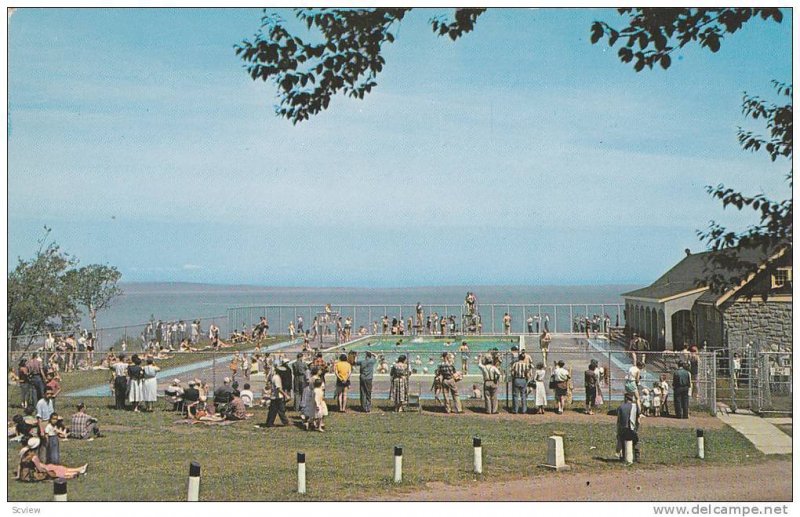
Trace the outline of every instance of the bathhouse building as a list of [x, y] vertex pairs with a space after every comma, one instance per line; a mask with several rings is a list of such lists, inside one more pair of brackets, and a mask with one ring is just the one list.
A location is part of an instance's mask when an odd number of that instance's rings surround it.
[[[650, 285], [624, 294], [626, 323], [628, 335], [636, 333], [648, 341], [652, 350], [681, 350], [685, 344], [696, 343], [714, 349], [731, 347], [738, 349], [754, 343], [762, 350], [791, 350], [792, 320], [792, 246], [781, 246], [768, 253], [758, 250], [737, 251], [737, 259], [760, 264], [760, 269], [721, 293], [715, 293], [705, 286], [702, 279], [708, 276], [710, 252], [692, 254], [688, 249], [684, 258]], [[726, 275], [724, 271], [714, 269], [714, 273]]]

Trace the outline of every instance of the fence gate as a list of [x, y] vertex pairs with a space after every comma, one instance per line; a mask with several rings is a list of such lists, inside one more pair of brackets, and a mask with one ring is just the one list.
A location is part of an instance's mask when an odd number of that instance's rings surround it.
[[756, 405], [759, 413], [792, 413], [792, 354], [787, 352], [758, 352], [757, 357], [757, 376]]

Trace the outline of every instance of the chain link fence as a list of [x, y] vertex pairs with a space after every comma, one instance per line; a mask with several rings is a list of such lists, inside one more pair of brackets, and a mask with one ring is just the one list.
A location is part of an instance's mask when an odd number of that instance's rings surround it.
[[717, 388], [719, 401], [734, 412], [743, 409], [763, 414], [777, 413], [792, 414], [792, 396], [793, 362], [791, 348], [779, 345], [769, 345], [743, 339], [738, 346], [717, 351]]
[[[8, 350], [10, 354], [27, 353], [38, 350], [54, 351], [58, 346], [66, 352], [65, 340], [72, 335], [76, 343], [74, 353], [81, 353], [81, 357], [85, 357], [90, 336], [93, 340], [94, 352], [106, 352], [112, 348], [116, 351], [142, 351], [151, 341], [165, 348], [177, 348], [183, 338], [192, 339], [194, 343], [207, 339], [212, 325], [218, 327], [220, 337], [227, 337], [229, 333], [226, 315], [192, 319], [162, 321], [156, 320], [149, 322], [124, 326], [99, 328], [94, 336], [91, 329], [78, 329], [50, 332], [32, 335], [21, 335], [8, 338]], [[197, 322], [197, 340], [193, 339], [193, 322]], [[48, 342], [51, 337], [53, 342]]]
[[[269, 305], [228, 308], [228, 320], [232, 329], [251, 329], [262, 317], [267, 318], [273, 332], [286, 333], [291, 321], [296, 331], [300, 317], [305, 330], [311, 330], [316, 316], [321, 325], [326, 313], [336, 313], [344, 321], [349, 319], [354, 336], [363, 328], [363, 332], [374, 334], [389, 334], [393, 324], [401, 321], [406, 335], [436, 335], [445, 332], [453, 334], [539, 334], [545, 329], [553, 333], [609, 333], [612, 327], [625, 327], [623, 304], [609, 303], [605, 304], [478, 304], [472, 309], [465, 304], [422, 304], [422, 318], [418, 317], [417, 305], [367, 305], [345, 304], [326, 306], [322, 304]], [[384, 317], [389, 318], [384, 330]]]
[[[472, 350], [466, 354], [455, 350], [444, 350], [433, 352], [429, 349], [415, 349], [410, 346], [394, 351], [370, 350], [378, 358], [372, 387], [376, 398], [388, 398], [391, 380], [389, 374], [391, 367], [400, 355], [405, 355], [412, 373], [409, 379], [411, 392], [423, 399], [435, 399], [434, 376], [444, 351], [451, 353], [453, 365], [465, 375], [458, 384], [459, 395], [462, 399], [477, 398], [475, 391], [482, 393], [482, 376], [477, 366], [483, 357], [491, 356], [503, 375], [498, 397], [510, 404], [512, 397], [510, 368], [518, 356], [509, 351]], [[541, 362], [545, 367], [548, 380], [553, 371], [556, 361], [562, 360], [571, 374], [569, 398], [579, 407], [585, 400], [585, 373], [592, 359], [596, 360], [601, 371], [600, 391], [608, 409], [616, 407], [623, 399], [632, 361], [630, 353], [617, 351], [603, 351], [590, 348], [583, 350], [560, 351], [551, 347], [545, 364], [541, 352], [529, 347], [527, 351], [534, 367]], [[672, 414], [672, 383], [678, 360], [684, 359], [681, 354], [658, 352], [639, 352], [636, 359], [645, 361], [645, 367], [640, 375], [638, 390], [642, 399], [647, 389], [647, 395], [652, 398], [654, 384], [664, 381], [670, 386], [666, 404]], [[715, 390], [715, 355], [710, 353], [701, 353], [693, 360], [686, 359], [692, 374], [691, 404], [714, 415], [716, 405]], [[356, 353], [356, 360], [363, 359], [365, 352], [362, 345], [355, 346], [356, 351], [346, 345], [320, 352], [321, 357], [315, 359], [313, 353], [305, 359], [313, 363], [314, 359], [332, 373], [334, 363], [343, 355]], [[351, 379], [351, 396], [358, 398], [359, 367], [355, 365]], [[329, 390], [333, 389], [335, 378], [331, 374], [325, 379]], [[553, 391], [545, 385], [548, 401], [553, 402]], [[529, 390], [529, 403], [535, 399], [535, 391]]]

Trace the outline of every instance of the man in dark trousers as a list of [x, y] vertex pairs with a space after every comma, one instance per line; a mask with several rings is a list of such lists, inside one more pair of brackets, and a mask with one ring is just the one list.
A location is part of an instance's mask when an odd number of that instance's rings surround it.
[[678, 361], [678, 368], [673, 375], [673, 381], [674, 403], [676, 418], [688, 419], [689, 389], [691, 385], [691, 376], [690, 372], [686, 370], [686, 366], [684, 361]]
[[638, 442], [639, 412], [638, 407], [634, 401], [635, 395], [631, 393], [626, 393], [623, 404], [618, 408], [617, 413], [616, 435], [617, 443], [616, 449], [620, 459], [624, 459], [624, 445], [625, 441], [632, 441], [634, 449], [634, 459], [638, 458], [638, 453], [637, 446]]
[[292, 395], [293, 381], [293, 376], [291, 368], [284, 359], [279, 359], [274, 364], [275, 368], [274, 369], [275, 373], [279, 375], [281, 379], [283, 389], [286, 395], [285, 400], [290, 400]]
[[377, 360], [371, 351], [367, 351], [365, 359], [354, 363], [360, 368], [359, 381], [359, 385], [360, 403], [363, 411], [367, 413], [371, 412], [371, 404], [373, 377], [375, 367]]
[[292, 365], [291, 369], [293, 378], [293, 398], [295, 411], [300, 411], [300, 406], [303, 392], [308, 384], [310, 376], [308, 373], [308, 364], [304, 361], [302, 352], [297, 354], [296, 359]]
[[113, 380], [115, 399], [115, 409], [120, 410], [124, 410], [126, 406], [127, 394], [127, 387], [128, 381], [126, 376], [128, 365], [125, 360], [125, 356], [121, 354], [116, 362], [111, 365]]
[[283, 365], [278, 364], [271, 379], [272, 385], [270, 396], [270, 404], [265, 427], [274, 427], [275, 417], [279, 417], [283, 425], [289, 425], [289, 421], [286, 415], [285, 404], [288, 395], [284, 389], [282, 377], [278, 371], [278, 368]]

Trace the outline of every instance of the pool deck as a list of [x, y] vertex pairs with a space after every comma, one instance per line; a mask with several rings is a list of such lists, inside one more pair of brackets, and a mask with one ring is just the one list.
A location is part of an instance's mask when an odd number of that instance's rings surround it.
[[[187, 377], [186, 382], [197, 375], [185, 375], [188, 373], [193, 373], [216, 366], [227, 368], [228, 363], [232, 360], [234, 354], [226, 354], [226, 355], [207, 360], [187, 364], [162, 370], [158, 373], [159, 385], [159, 392], [168, 386], [173, 378]], [[64, 396], [69, 397], [96, 397], [111, 396], [110, 385], [104, 384], [78, 391], [65, 393]], [[262, 349], [262, 352], [271, 352], [290, 348], [300, 343], [299, 339], [292, 341], [285, 341], [271, 345]]]

